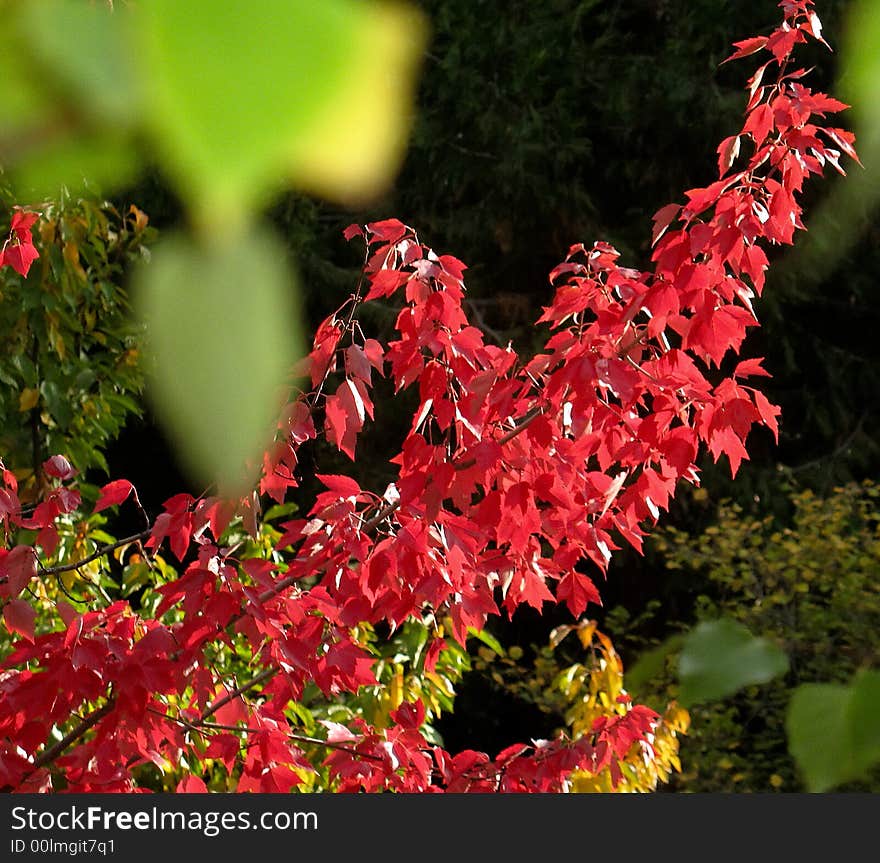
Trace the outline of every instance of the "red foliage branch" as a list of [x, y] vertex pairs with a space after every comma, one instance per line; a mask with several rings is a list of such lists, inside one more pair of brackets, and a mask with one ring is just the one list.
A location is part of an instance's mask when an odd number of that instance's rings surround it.
[[[771, 55], [750, 80], [744, 126], [718, 146], [719, 179], [655, 214], [651, 271], [620, 267], [616, 250], [606, 243], [577, 244], [549, 276], [556, 293], [539, 320], [551, 329], [543, 350], [531, 359], [485, 341], [463, 312], [465, 265], [424, 245], [412, 229], [393, 219], [347, 229], [367, 246], [362, 287], [318, 328], [306, 371], [312, 385], [282, 415], [275, 444], [265, 456], [259, 492], [281, 503], [297, 482], [299, 448], [322, 435], [354, 461], [360, 432], [375, 415], [371, 394], [375, 376], [389, 376], [396, 392], [413, 389], [418, 402], [386, 490], [365, 490], [349, 475], [318, 475], [324, 487], [306, 517], [286, 522], [272, 560], [239, 559], [219, 541], [236, 514], [256, 533], [259, 494], [235, 502], [176, 494], [150, 526], [146, 547], [168, 546], [186, 568], [179, 578], [158, 588], [161, 598], [153, 618], [138, 616], [125, 601], [79, 614], [59, 604], [63, 628], [35, 637], [30, 605], [17, 597], [41, 571], [37, 550], [24, 544], [0, 552], [0, 588], [7, 627], [21, 635], [0, 676], [0, 786], [15, 790], [132, 791], [139, 764], [215, 759], [239, 773], [238, 791], [286, 792], [301, 781], [297, 771], [313, 769], [300, 744], [314, 740], [294, 732], [284, 710], [312, 682], [328, 697], [374, 683], [373, 660], [353, 634], [357, 624], [447, 618], [459, 643], [501, 610], [563, 602], [576, 617], [601, 596], [581, 562], [592, 561], [602, 573], [621, 540], [637, 548], [682, 481], [699, 483], [697, 460], [704, 447], [736, 473], [755, 423], [777, 432], [778, 409], [748, 380], [766, 374], [757, 358], [730, 364], [756, 320], [752, 302], [763, 290], [768, 258], [764, 247], [789, 244], [802, 224], [798, 197], [806, 178], [855, 155], [851, 133], [821, 123], [846, 105], [803, 86], [804, 70], [789, 68], [794, 45], [822, 35], [811, 0], [784, 0], [784, 22], [769, 36], [737, 42], [731, 60], [765, 50]], [[657, 715], [641, 705], [576, 740], [535, 741], [510, 747], [494, 758], [470, 750], [453, 757], [423, 738], [424, 705], [403, 703], [388, 729], [327, 723], [325, 765], [342, 790], [461, 791], [563, 791], [573, 770], [613, 770], [633, 745], [647, 746]], [[49, 556], [57, 545], [56, 518], [81, 506], [65, 459], [45, 466], [58, 485], [27, 517], [22, 513], [14, 477], [4, 472], [0, 517], [5, 527], [37, 530], [36, 544]], [[239, 635], [249, 642], [256, 674], [247, 684], [221, 679], [207, 659], [208, 648]], [[356, 314], [362, 302], [399, 301], [394, 339], [387, 344], [364, 335]], [[134, 489], [119, 479], [105, 487], [95, 511], [123, 503]], [[179, 790], [203, 790], [203, 782], [191, 776]], [[428, 650], [426, 665], [436, 661], [439, 639]], [[181, 612], [176, 622], [162, 623], [171, 608]]]

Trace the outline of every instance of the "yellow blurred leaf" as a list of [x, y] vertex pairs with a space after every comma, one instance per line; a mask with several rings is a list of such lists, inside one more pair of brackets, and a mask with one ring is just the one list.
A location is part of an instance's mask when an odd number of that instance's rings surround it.
[[19, 398], [19, 411], [24, 412], [28, 411], [36, 407], [39, 401], [39, 393], [37, 389], [31, 388], [26, 388], [21, 391]]
[[351, 72], [309, 127], [298, 136], [290, 153], [291, 177], [298, 185], [313, 193], [352, 204], [373, 198], [392, 181], [405, 152], [411, 125], [412, 105], [418, 69], [427, 36], [426, 21], [415, 10], [400, 4], [384, 3], [370, 7], [358, 32]]

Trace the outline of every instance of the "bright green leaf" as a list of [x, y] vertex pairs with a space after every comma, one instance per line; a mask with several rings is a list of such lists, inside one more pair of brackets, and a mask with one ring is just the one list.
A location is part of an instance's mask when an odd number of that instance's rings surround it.
[[485, 630], [479, 630], [473, 627], [468, 627], [468, 635], [472, 637], [476, 638], [489, 648], [496, 654], [500, 656], [504, 656], [504, 649], [497, 639]]
[[765, 683], [788, 669], [788, 659], [784, 652], [767, 640], [753, 636], [746, 627], [732, 620], [722, 619], [717, 621], [700, 623], [685, 637], [679, 660], [680, 702], [687, 707], [699, 702], [715, 700], [727, 696], [748, 685]]
[[[218, 482], [223, 492], [233, 494], [254, 479], [254, 471], [284, 399], [286, 377], [295, 358], [300, 354], [291, 274], [285, 264], [285, 249], [273, 235], [265, 233], [241, 236], [228, 245], [195, 246], [183, 237], [169, 237], [155, 249], [152, 262], [139, 270], [133, 296], [148, 327], [148, 340], [152, 359], [147, 393], [196, 483]], [[246, 461], [251, 462], [250, 470], [242, 471]]]

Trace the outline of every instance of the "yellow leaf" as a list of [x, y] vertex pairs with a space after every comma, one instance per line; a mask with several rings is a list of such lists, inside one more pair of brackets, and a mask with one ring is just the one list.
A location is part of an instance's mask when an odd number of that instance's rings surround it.
[[403, 700], [403, 692], [404, 682], [402, 668], [398, 667], [392, 678], [390, 688], [390, 695], [391, 709], [395, 710], [399, 707]]
[[298, 185], [310, 192], [349, 204], [368, 201], [385, 189], [393, 179], [405, 153], [412, 119], [412, 105], [419, 67], [427, 37], [427, 27], [423, 16], [413, 9], [396, 3], [382, 3], [370, 8], [358, 36], [358, 56], [352, 66], [354, 73], [345, 84], [340, 84], [337, 98], [328, 101], [323, 112], [297, 139], [290, 155], [291, 177]]
[[66, 241], [63, 247], [63, 257], [69, 266], [81, 281], [85, 281], [87, 277], [85, 271], [81, 265], [78, 247], [73, 241]]
[[566, 624], [555, 627], [550, 634], [549, 643], [551, 648], [555, 649], [561, 642], [573, 629], [571, 625]]
[[46, 320], [49, 340], [53, 348], [61, 360], [66, 359], [66, 347], [61, 333], [59, 327], [59, 318], [57, 314], [50, 312], [46, 312]]
[[149, 220], [147, 215], [134, 205], [131, 205], [129, 209], [129, 215], [133, 218], [135, 231], [139, 233], [144, 231], [146, 229]]
[[584, 622], [578, 626], [578, 636], [584, 649], [589, 648], [592, 642], [595, 631], [596, 633], [597, 622], [594, 620]]
[[19, 411], [24, 412], [28, 411], [36, 407], [39, 401], [39, 393], [37, 389], [31, 388], [27, 388], [22, 390], [19, 397]]

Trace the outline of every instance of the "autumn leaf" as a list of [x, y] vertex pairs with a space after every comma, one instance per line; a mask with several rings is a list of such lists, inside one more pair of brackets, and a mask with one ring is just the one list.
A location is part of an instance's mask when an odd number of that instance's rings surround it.
[[25, 545], [17, 545], [0, 559], [0, 596], [17, 597], [37, 573], [37, 561], [34, 549]]
[[31, 604], [22, 600], [14, 599], [7, 602], [3, 608], [3, 618], [8, 630], [18, 634], [30, 642], [34, 643], [34, 629], [36, 618], [36, 610]]
[[129, 480], [119, 479], [106, 484], [101, 488], [99, 497], [92, 512], [97, 513], [107, 508], [121, 504], [133, 492], [134, 488]]

